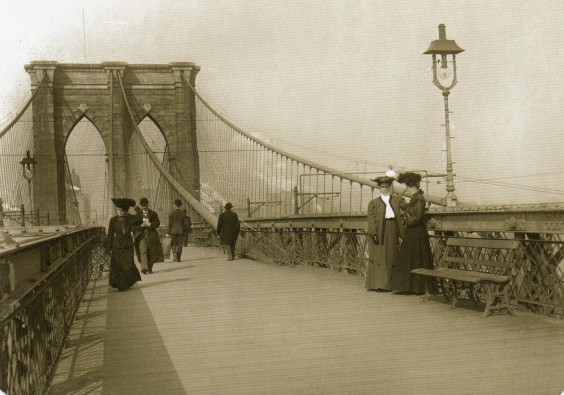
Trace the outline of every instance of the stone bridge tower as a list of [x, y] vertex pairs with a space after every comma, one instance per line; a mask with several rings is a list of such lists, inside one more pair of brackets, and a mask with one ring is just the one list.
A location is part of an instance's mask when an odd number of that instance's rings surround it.
[[198, 198], [200, 177], [195, 118], [196, 114], [195, 96], [186, 81], [194, 86], [199, 67], [192, 63], [181, 62], [166, 64], [129, 64], [122, 62], [106, 62], [99, 64], [66, 64], [50, 61], [34, 61], [24, 67], [30, 76], [32, 91], [36, 90], [42, 78], [47, 78], [46, 94], [38, 95], [33, 104], [33, 122], [34, 156], [38, 163], [33, 181], [33, 199], [36, 207], [43, 213], [49, 212], [50, 217], [65, 222], [65, 146], [68, 138], [75, 125], [84, 117], [88, 118], [99, 132], [105, 145], [109, 172], [108, 197], [126, 195], [129, 190], [128, 184], [129, 180], [127, 166], [128, 142], [135, 130], [123, 99], [118, 77], [122, 79], [127, 98], [137, 123], [148, 116], [158, 125], [165, 139], [171, 163], [171, 174], [190, 192]]

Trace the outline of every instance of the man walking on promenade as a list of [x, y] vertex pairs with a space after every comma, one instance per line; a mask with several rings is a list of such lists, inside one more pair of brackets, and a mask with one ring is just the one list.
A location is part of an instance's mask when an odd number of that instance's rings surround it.
[[228, 261], [234, 260], [235, 256], [235, 246], [240, 229], [240, 225], [238, 215], [230, 209], [234, 206], [228, 202], [225, 206], [225, 211], [219, 215], [217, 227], [217, 233], [220, 237], [220, 243], [228, 253]]
[[186, 224], [187, 224], [185, 211], [181, 210], [182, 202], [180, 199], [175, 199], [174, 204], [174, 210], [169, 215], [167, 235], [171, 235], [172, 243], [173, 262], [180, 262], [185, 239], [186, 239]]
[[183, 211], [185, 215], [186, 221], [185, 229], [185, 233], [184, 246], [187, 247], [188, 247], [189, 236], [192, 231], [192, 225], [190, 216], [188, 216], [186, 208], [184, 208]]
[[141, 272], [144, 274], [153, 273], [152, 267], [154, 263], [164, 262], [164, 257], [160, 238], [157, 232], [157, 229], [160, 225], [160, 221], [158, 215], [155, 211], [148, 209], [149, 203], [147, 198], [144, 197], [140, 199], [139, 204], [141, 207], [141, 213], [143, 217], [143, 223], [134, 229], [135, 247], [138, 259], [141, 265]]

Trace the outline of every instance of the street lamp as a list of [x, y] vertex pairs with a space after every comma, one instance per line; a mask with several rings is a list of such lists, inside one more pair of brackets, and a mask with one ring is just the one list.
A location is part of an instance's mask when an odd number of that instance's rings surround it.
[[33, 176], [34, 166], [38, 163], [34, 158], [30, 156], [30, 151], [27, 151], [27, 155], [22, 160], [20, 163], [22, 167], [24, 179], [25, 177], [28, 182], [28, 186], [31, 211], [31, 215], [33, 212], [32, 186], [31, 184]]
[[[447, 159], [447, 184], [446, 189], [447, 193], [446, 200], [447, 207], [455, 207], [457, 204], [457, 198], [454, 193], [454, 178], [451, 154], [449, 115], [448, 98], [450, 91], [457, 83], [456, 62], [456, 54], [463, 52], [464, 50], [456, 44], [454, 40], [446, 40], [446, 29], [444, 24], [439, 24], [439, 39], [432, 41], [428, 49], [424, 54], [432, 54], [433, 82], [442, 92], [444, 98], [445, 116], [446, 141]], [[440, 59], [437, 59], [437, 55], [440, 55]]]

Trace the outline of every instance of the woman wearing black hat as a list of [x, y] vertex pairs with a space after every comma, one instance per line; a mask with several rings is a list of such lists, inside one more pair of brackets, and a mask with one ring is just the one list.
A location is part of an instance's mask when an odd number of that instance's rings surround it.
[[407, 206], [404, 208], [403, 219], [405, 226], [405, 232], [402, 244], [400, 248], [398, 263], [394, 268], [393, 273], [393, 288], [400, 293], [407, 293], [422, 294], [426, 291], [433, 294], [437, 292], [437, 282], [433, 279], [411, 274], [411, 270], [422, 267], [433, 269], [433, 258], [424, 218], [426, 207], [425, 200], [423, 192], [420, 188], [421, 174], [410, 172], [400, 174], [397, 181], [406, 185], [406, 192], [412, 195], [411, 199]]
[[135, 200], [124, 198], [111, 198], [118, 209], [118, 214], [110, 219], [108, 230], [108, 235], [105, 242], [107, 251], [111, 256], [111, 260], [109, 280], [109, 285], [114, 288], [123, 291], [131, 287], [136, 282], [141, 280], [141, 276], [134, 262], [134, 254], [132, 233], [132, 226], [140, 225], [143, 221], [141, 214], [133, 215], [128, 213], [129, 207], [135, 206]]
[[397, 261], [399, 241], [403, 234], [403, 224], [399, 219], [401, 208], [405, 205], [405, 201], [399, 196], [390, 194], [394, 178], [387, 176], [383, 176], [372, 180], [377, 183], [380, 189], [381, 196], [371, 201], [368, 206], [368, 224], [367, 233], [369, 237], [369, 262], [365, 286], [366, 290], [388, 291], [392, 290], [391, 276], [393, 267]]

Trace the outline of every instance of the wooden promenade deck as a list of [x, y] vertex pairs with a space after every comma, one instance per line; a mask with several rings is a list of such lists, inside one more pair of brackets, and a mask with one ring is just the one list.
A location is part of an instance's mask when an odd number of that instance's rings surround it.
[[83, 298], [48, 394], [442, 394], [560, 394], [564, 389], [564, 322], [523, 312], [515, 316], [497, 315], [484, 319], [479, 312], [463, 307], [452, 310], [441, 297], [422, 304], [419, 296], [405, 296], [364, 291], [364, 278], [318, 268], [275, 266], [244, 259], [229, 262], [217, 249], [187, 247], [181, 263], [167, 262], [156, 266], [155, 274], [146, 276], [129, 291], [121, 293], [107, 287], [107, 278], [93, 279]]

